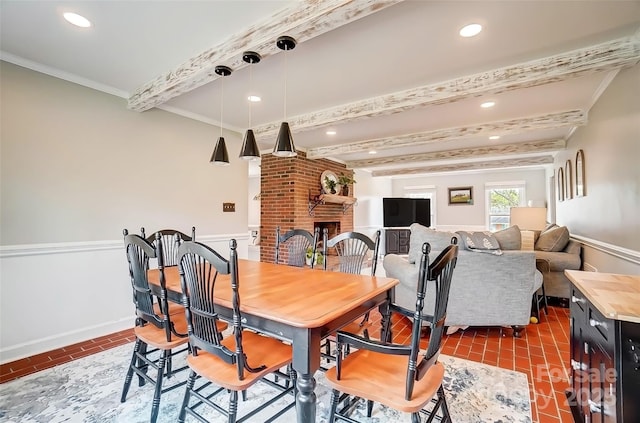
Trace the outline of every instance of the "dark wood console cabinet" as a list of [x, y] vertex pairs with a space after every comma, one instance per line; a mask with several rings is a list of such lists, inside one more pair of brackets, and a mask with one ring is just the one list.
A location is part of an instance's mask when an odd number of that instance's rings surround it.
[[623, 275], [577, 271], [564, 271], [571, 281], [570, 326], [570, 366], [571, 378], [567, 397], [575, 422], [590, 423], [640, 422], [640, 403], [637, 396], [640, 391], [640, 300], [640, 277]]
[[385, 234], [385, 254], [402, 254], [400, 255], [408, 254], [409, 250], [410, 233], [410, 229], [402, 229], [388, 228], [384, 230]]

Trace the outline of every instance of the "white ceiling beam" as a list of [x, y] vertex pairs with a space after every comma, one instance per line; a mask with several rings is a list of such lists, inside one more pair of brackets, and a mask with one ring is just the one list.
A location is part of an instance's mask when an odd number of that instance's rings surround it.
[[379, 166], [405, 164], [421, 162], [449, 160], [458, 160], [493, 156], [495, 157], [516, 154], [522, 154], [550, 152], [566, 149], [566, 140], [562, 139], [554, 139], [519, 143], [449, 150], [416, 154], [347, 161], [345, 163], [348, 169], [369, 168]]
[[[482, 95], [497, 94], [561, 81], [597, 72], [614, 70], [634, 65], [640, 61], [640, 38], [636, 35], [543, 58], [433, 84], [341, 105], [293, 117], [288, 119], [290, 126], [294, 132], [301, 132], [372, 117], [398, 113], [418, 107], [451, 103], [464, 99]], [[254, 131], [259, 138], [275, 136], [280, 125], [280, 120], [256, 127]]]
[[276, 46], [276, 39], [282, 35], [292, 36], [299, 43], [304, 42], [402, 1], [401, 0], [303, 0], [294, 2], [293, 5], [276, 13], [266, 20], [232, 36], [219, 44], [190, 59], [173, 70], [157, 77], [136, 90], [129, 98], [128, 107], [136, 111], [145, 111], [164, 103], [173, 98], [191, 91], [218, 78], [214, 71], [215, 65], [225, 65], [237, 70], [249, 65], [241, 59], [244, 51], [258, 51], [263, 58], [282, 52]]
[[579, 109], [569, 111], [504, 121], [491, 122], [469, 126], [456, 127], [418, 133], [368, 140], [347, 144], [312, 148], [307, 151], [307, 157], [311, 159], [334, 157], [344, 154], [404, 147], [423, 145], [437, 142], [439, 143], [466, 138], [487, 135], [499, 134], [503, 136], [511, 134], [517, 134], [535, 130], [549, 129], [570, 126], [582, 126], [587, 124], [587, 114]]
[[471, 170], [483, 170], [520, 167], [525, 166], [529, 166], [553, 164], [554, 160], [553, 156], [545, 156], [522, 158], [517, 158], [498, 160], [479, 162], [471, 162], [455, 163], [443, 165], [428, 166], [409, 168], [372, 171], [372, 177], [412, 175], [448, 172], [470, 171]]

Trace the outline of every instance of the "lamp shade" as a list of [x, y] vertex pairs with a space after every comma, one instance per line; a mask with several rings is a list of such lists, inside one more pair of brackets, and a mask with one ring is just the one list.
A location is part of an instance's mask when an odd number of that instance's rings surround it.
[[228, 152], [226, 147], [226, 143], [224, 137], [219, 137], [210, 160], [210, 162], [216, 165], [224, 166], [229, 165], [229, 161]]
[[546, 224], [546, 207], [512, 207], [510, 210], [510, 225], [517, 225], [522, 230], [541, 230], [545, 228]]
[[249, 129], [246, 131], [243, 143], [239, 157], [246, 160], [251, 160], [255, 159], [260, 158], [260, 153], [255, 137], [253, 130]]
[[292, 136], [290, 130], [288, 122], [282, 122], [273, 151], [273, 155], [279, 157], [293, 157], [297, 155]]

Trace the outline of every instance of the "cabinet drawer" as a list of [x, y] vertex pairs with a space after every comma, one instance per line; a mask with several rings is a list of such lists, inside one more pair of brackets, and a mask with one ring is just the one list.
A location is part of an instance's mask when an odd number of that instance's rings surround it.
[[579, 320], [584, 320], [584, 316], [586, 315], [586, 311], [588, 306], [588, 301], [582, 293], [572, 285], [571, 287], [570, 306], [570, 310], [571, 314]]
[[594, 306], [589, 303], [588, 306], [588, 318], [587, 323], [591, 330], [591, 335], [595, 341], [611, 347], [613, 346], [615, 333], [614, 326], [614, 321], [603, 316]]

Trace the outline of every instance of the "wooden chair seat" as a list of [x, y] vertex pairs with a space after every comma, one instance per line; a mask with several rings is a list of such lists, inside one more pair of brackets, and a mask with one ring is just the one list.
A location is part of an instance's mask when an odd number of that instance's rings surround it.
[[[169, 309], [169, 314], [172, 316], [176, 314], [185, 314], [185, 309], [183, 308], [185, 307], [180, 304], [179, 304], [171, 302], [168, 303]], [[155, 303], [154, 306], [154, 311], [157, 315], [161, 315], [162, 314], [159, 303]]]
[[[249, 365], [254, 368], [264, 365], [264, 369], [254, 373], [245, 372], [243, 381], [238, 379], [237, 365], [225, 363], [221, 358], [201, 350], [196, 357], [191, 354], [187, 357], [187, 363], [192, 370], [213, 383], [226, 389], [237, 391], [243, 391], [268, 374], [289, 364], [292, 359], [292, 347], [276, 339], [247, 331], [243, 331], [242, 338], [242, 343]], [[221, 344], [235, 352], [235, 340], [232, 335], [222, 340]]]
[[[188, 342], [187, 336], [182, 337], [174, 336], [171, 337], [171, 341], [167, 341], [167, 338], [165, 330], [157, 327], [150, 323], [143, 326], [135, 326], [134, 331], [135, 335], [146, 344], [162, 350], [172, 349]], [[172, 315], [171, 320], [177, 333], [187, 334], [187, 323], [184, 315]]]
[[439, 362], [434, 364], [420, 381], [416, 380], [411, 401], [404, 400], [406, 392], [405, 385], [409, 357], [405, 356], [397, 356], [378, 353], [366, 350], [359, 350], [349, 354], [342, 362], [342, 377], [337, 381], [335, 367], [328, 369], [325, 374], [328, 385], [332, 388], [356, 397], [366, 398], [403, 412], [414, 413], [422, 409], [435, 395], [442, 382], [444, 375], [444, 366]]

